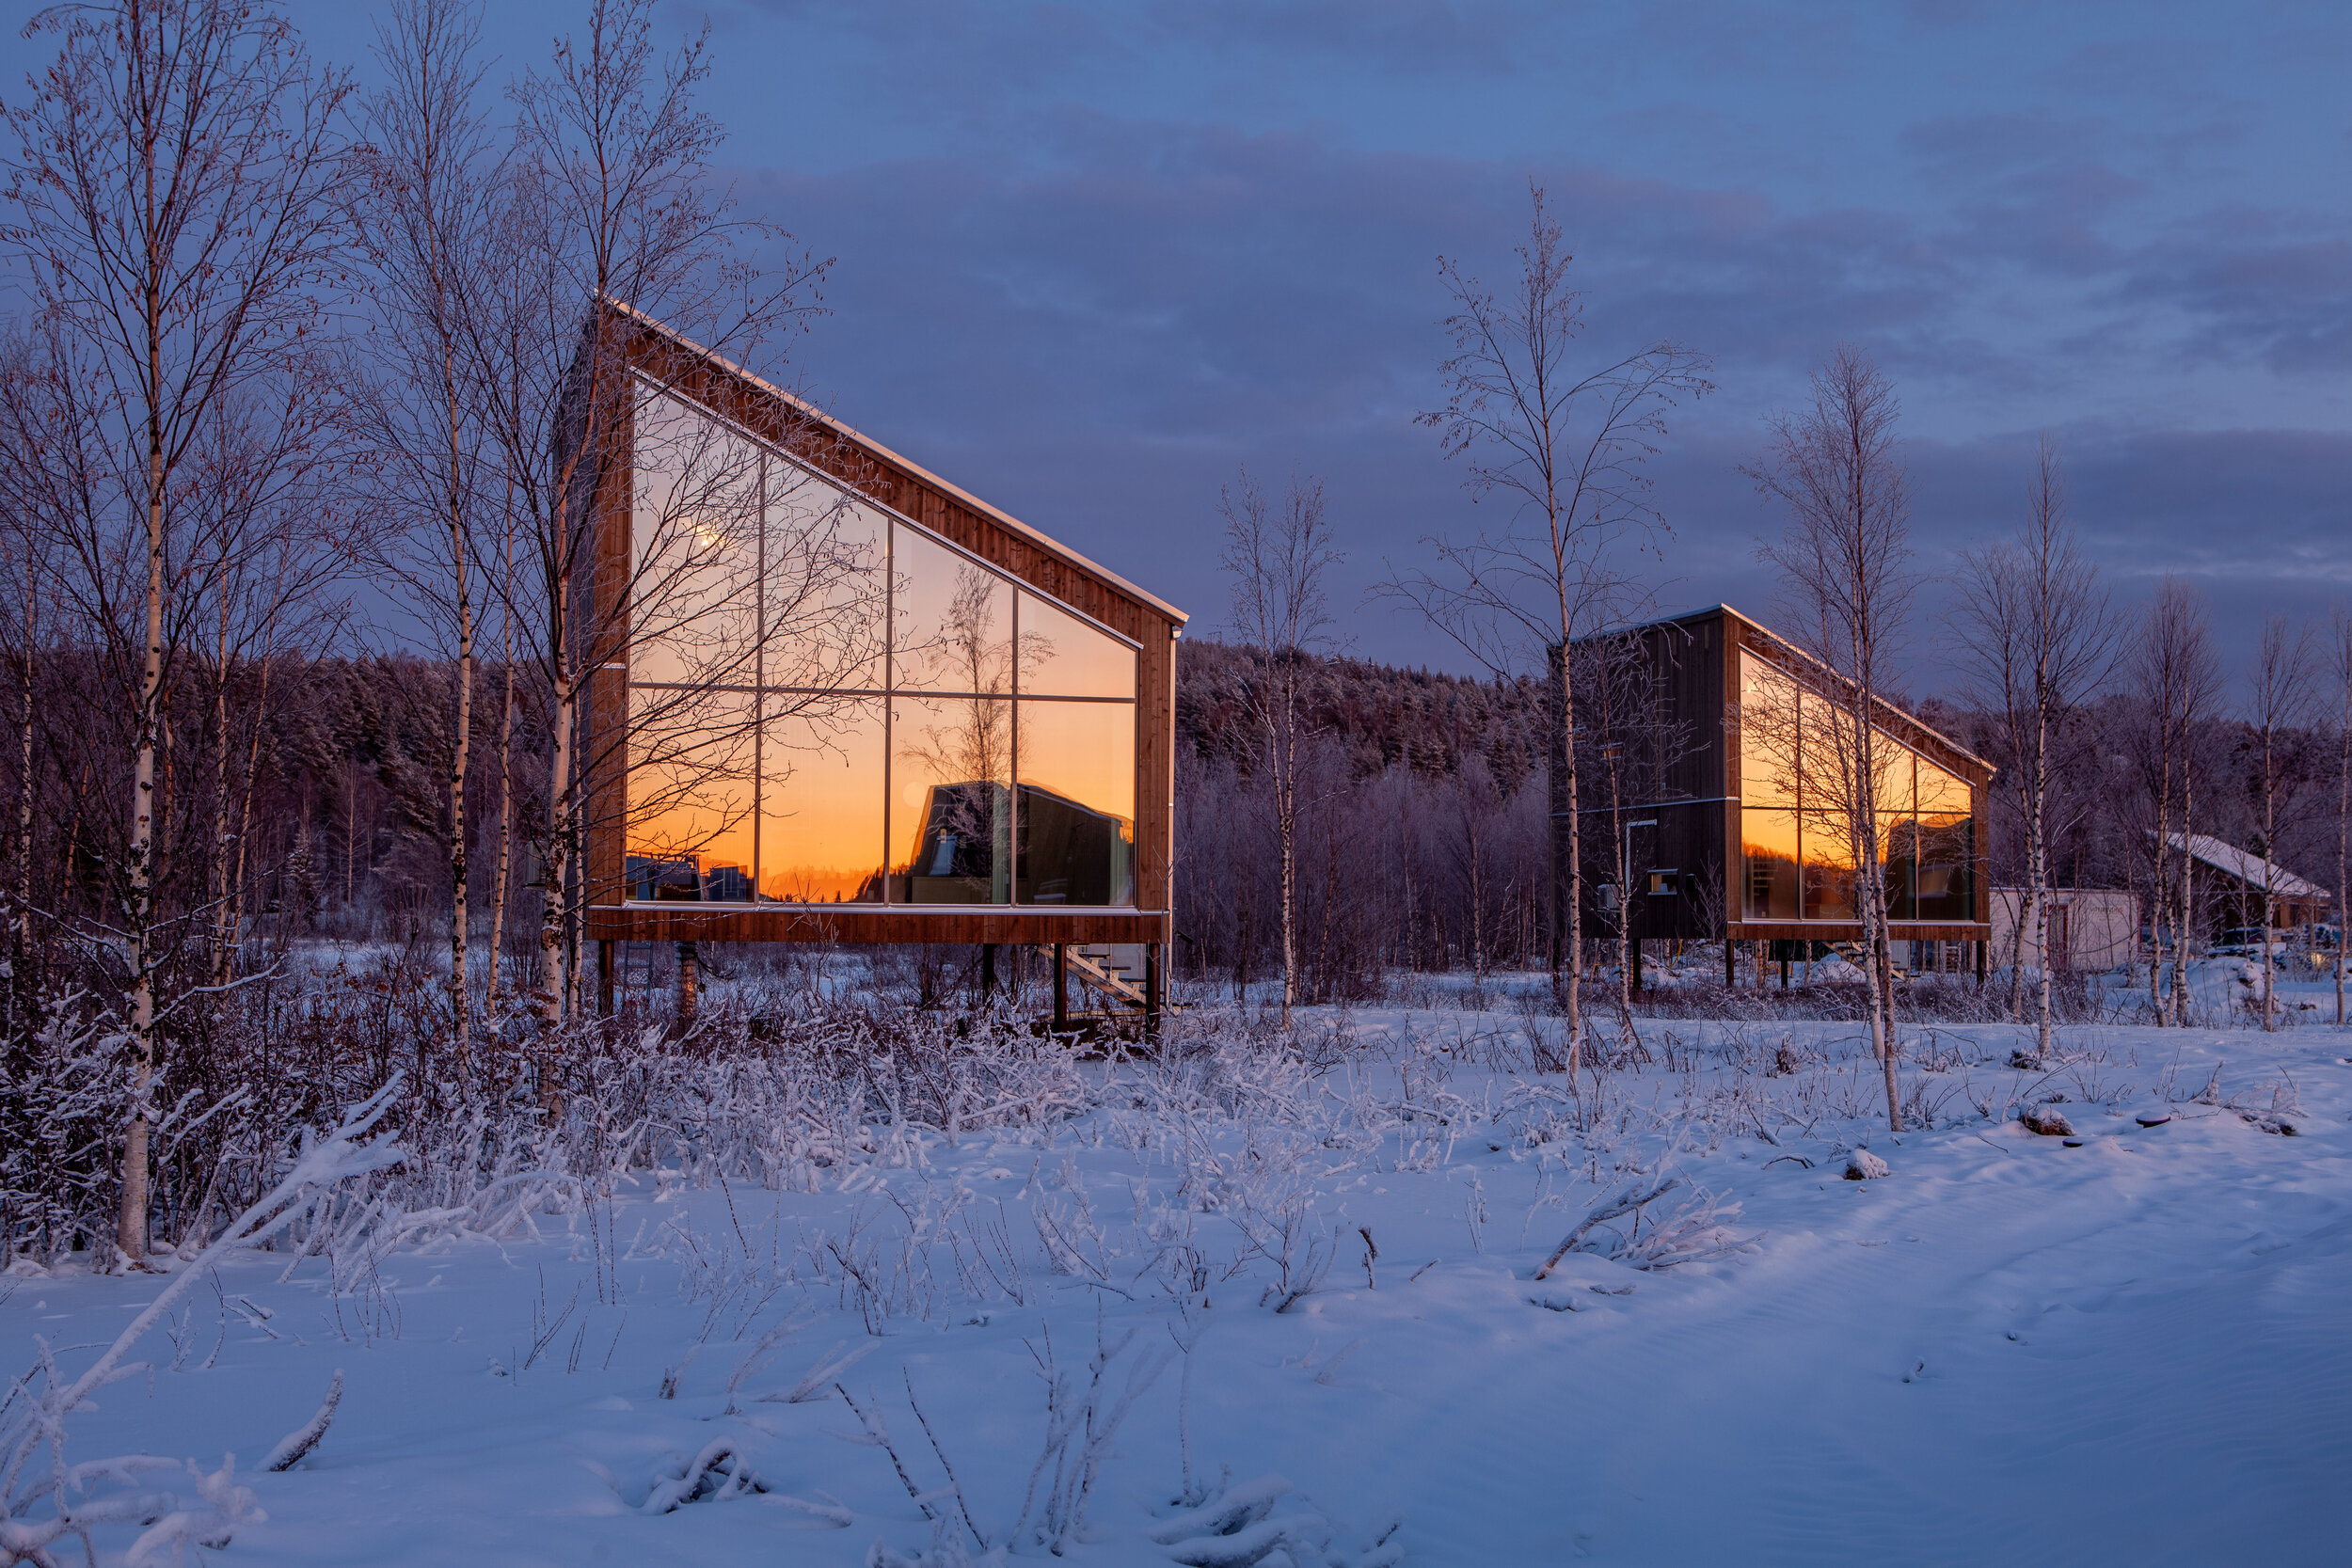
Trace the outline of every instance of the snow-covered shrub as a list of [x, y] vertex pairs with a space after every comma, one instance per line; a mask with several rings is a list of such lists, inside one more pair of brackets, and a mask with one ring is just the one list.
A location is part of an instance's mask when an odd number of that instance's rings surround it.
[[[910, 1376], [906, 1384], [907, 1404], [933, 1457], [927, 1466], [913, 1445], [895, 1438], [878, 1395], [857, 1398], [843, 1385], [834, 1387], [860, 1423], [861, 1433], [842, 1435], [883, 1452], [898, 1481], [933, 1529], [930, 1549], [906, 1558], [877, 1542], [867, 1563], [912, 1568], [946, 1568], [973, 1561], [964, 1541], [994, 1561], [1009, 1551], [1041, 1546], [1056, 1556], [1089, 1538], [1088, 1509], [1115, 1438], [1137, 1401], [1152, 1387], [1174, 1353], [1164, 1347], [1141, 1351], [1127, 1359], [1124, 1379], [1115, 1387], [1108, 1374], [1135, 1340], [1136, 1329], [1108, 1335], [1098, 1313], [1094, 1351], [1079, 1371], [1059, 1361], [1048, 1327], [1035, 1350], [1046, 1387], [1045, 1437], [1020, 1497], [1007, 1523], [991, 1528], [1002, 1513], [992, 1513], [967, 1496], [943, 1441], [925, 1412]], [[935, 1466], [944, 1481], [927, 1489], [917, 1476]]]
[[[72, 1536], [95, 1561], [94, 1529], [135, 1523], [147, 1526], [124, 1560], [131, 1565], [184, 1561], [191, 1546], [225, 1546], [239, 1525], [263, 1517], [251, 1490], [237, 1483], [233, 1456], [209, 1473], [194, 1463], [143, 1454], [70, 1462], [68, 1422], [96, 1390], [151, 1370], [126, 1357], [218, 1261], [266, 1243], [342, 1185], [400, 1162], [404, 1151], [387, 1137], [362, 1141], [382, 1121], [397, 1092], [397, 1082], [350, 1111], [328, 1133], [303, 1139], [300, 1151], [260, 1200], [236, 1216], [197, 1259], [171, 1275], [152, 1301], [78, 1374], [67, 1376], [48, 1343], [39, 1340], [36, 1362], [0, 1395], [0, 1546], [9, 1562], [53, 1563], [52, 1545]], [[265, 1464], [272, 1468], [291, 1467], [313, 1448], [332, 1418], [341, 1375], [319, 1414], [275, 1447]], [[184, 1473], [194, 1484], [194, 1497], [159, 1489], [139, 1478]]]
[[1402, 1521], [1392, 1517], [1357, 1539], [1295, 1493], [1289, 1481], [1279, 1475], [1267, 1475], [1247, 1482], [1216, 1486], [1201, 1502], [1153, 1524], [1145, 1533], [1173, 1561], [1193, 1568], [1247, 1568], [1272, 1560], [1278, 1550], [1293, 1568], [1391, 1568], [1403, 1560]]
[[117, 1149], [136, 1099], [126, 1038], [77, 993], [44, 1000], [30, 1028], [0, 1039], [0, 1262], [24, 1255], [45, 1265], [68, 1251], [103, 1243], [112, 1232]]

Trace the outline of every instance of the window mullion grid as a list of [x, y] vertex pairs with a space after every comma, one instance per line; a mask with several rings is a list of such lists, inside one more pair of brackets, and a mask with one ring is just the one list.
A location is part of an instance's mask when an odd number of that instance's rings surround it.
[[893, 794], [894, 730], [896, 697], [896, 543], [899, 525], [895, 518], [884, 518], [884, 648], [882, 654], [882, 901], [886, 908], [893, 900], [892, 876], [889, 870], [891, 836], [894, 829], [895, 799]]
[[753, 705], [754, 740], [752, 806], [753, 867], [750, 901], [756, 906], [764, 872], [764, 817], [766, 712], [765, 653], [768, 628], [767, 612], [768, 474], [770, 461], [763, 449], [758, 457], [759, 498], [756, 511], [755, 578], [754, 588], [755, 634]]
[[1008, 789], [1007, 901], [1009, 905], [1020, 902], [1018, 888], [1020, 834], [1019, 805], [1022, 709], [1020, 616], [1023, 594], [1016, 586], [1010, 595], [1010, 637], [1009, 646], [1009, 750]]

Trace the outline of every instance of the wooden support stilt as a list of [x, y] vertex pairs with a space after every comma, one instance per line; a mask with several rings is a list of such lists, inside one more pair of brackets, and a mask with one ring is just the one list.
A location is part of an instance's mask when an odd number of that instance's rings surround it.
[[1057, 942], [1053, 945], [1053, 1027], [1057, 1034], [1068, 1030], [1068, 944]]
[[699, 963], [697, 943], [689, 941], [676, 943], [677, 974], [676, 989], [676, 1014], [678, 1026], [682, 1029], [693, 1023], [698, 1007], [699, 977]]
[[1144, 1029], [1147, 1037], [1155, 1037], [1158, 1032], [1163, 1006], [1164, 969], [1163, 943], [1152, 942], [1145, 944], [1146, 972], [1145, 976]]
[[610, 1017], [615, 1012], [614, 977], [614, 942], [609, 939], [597, 942], [596, 974], [596, 1001], [599, 1016]]
[[996, 965], [997, 944], [984, 942], [980, 946], [979, 980], [981, 995], [984, 1002], [993, 999], [997, 985]]

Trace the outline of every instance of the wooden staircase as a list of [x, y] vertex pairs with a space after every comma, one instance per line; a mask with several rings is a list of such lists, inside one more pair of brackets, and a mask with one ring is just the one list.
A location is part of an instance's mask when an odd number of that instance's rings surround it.
[[[1072, 943], [1066, 949], [1070, 973], [1101, 994], [1106, 1006], [1117, 1006], [1139, 1011], [1147, 1006], [1145, 965], [1140, 944]], [[1053, 950], [1050, 946], [1044, 949], [1050, 958]]]

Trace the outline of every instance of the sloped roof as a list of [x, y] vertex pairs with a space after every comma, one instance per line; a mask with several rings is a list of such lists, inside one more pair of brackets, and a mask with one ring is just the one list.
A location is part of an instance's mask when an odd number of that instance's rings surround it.
[[[1720, 614], [1736, 620], [1769, 640], [1779, 649], [1833, 681], [1845, 683], [1848, 679], [1806, 649], [1724, 601], [1713, 605], [1651, 620], [1608, 627], [1581, 641], [1694, 621]], [[1963, 746], [1883, 693], [1874, 693], [1873, 702], [1880, 710], [1985, 771], [1988, 778], [1998, 771], [1995, 765]]]
[[[2328, 900], [2327, 891], [2266, 860], [2205, 834], [2188, 835], [2185, 847], [2195, 859], [2252, 887], [2266, 887], [2274, 896]], [[2167, 835], [2171, 847], [2184, 847], [2184, 835], [2174, 833]]]
[[614, 313], [675, 344], [693, 356], [772, 398], [803, 418], [818, 423], [1025, 539], [1180, 626], [1189, 622], [1187, 613], [1089, 559], [1070, 546], [948, 482], [795, 394], [760, 376], [626, 301], [607, 295], [602, 302]]

